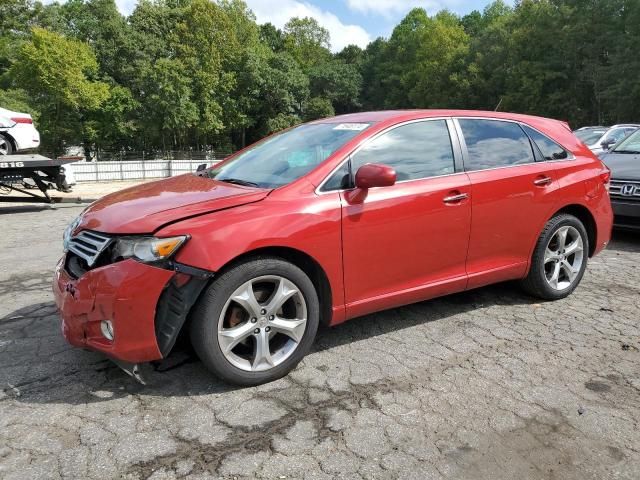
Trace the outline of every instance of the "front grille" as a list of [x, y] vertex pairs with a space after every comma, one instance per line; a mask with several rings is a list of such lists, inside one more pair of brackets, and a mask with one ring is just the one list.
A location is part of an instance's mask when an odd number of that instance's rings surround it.
[[628, 200], [635, 200], [640, 201], [640, 181], [611, 180], [610, 187], [610, 195], [613, 197]]
[[81, 232], [69, 241], [68, 249], [86, 262], [89, 267], [93, 266], [100, 255], [109, 245], [112, 242], [113, 238], [107, 235], [100, 233], [86, 230]]

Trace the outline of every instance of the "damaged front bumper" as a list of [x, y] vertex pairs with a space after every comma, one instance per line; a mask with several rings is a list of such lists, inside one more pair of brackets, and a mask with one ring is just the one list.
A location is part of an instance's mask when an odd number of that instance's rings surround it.
[[210, 275], [205, 272], [194, 270], [183, 274], [178, 266], [171, 269], [161, 268], [129, 259], [88, 271], [76, 279], [65, 270], [66, 255], [56, 266], [53, 288], [56, 303], [60, 313], [62, 333], [67, 341], [73, 345], [104, 353], [121, 366], [126, 364], [133, 373], [136, 364], [163, 359], [170, 351], [191, 307], [204, 287]]

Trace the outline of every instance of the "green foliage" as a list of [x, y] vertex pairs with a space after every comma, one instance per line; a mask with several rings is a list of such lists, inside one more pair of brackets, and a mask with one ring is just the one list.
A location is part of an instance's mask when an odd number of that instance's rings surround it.
[[56, 151], [60, 152], [65, 140], [79, 141], [84, 126], [82, 121], [87, 113], [99, 109], [109, 97], [109, 85], [94, 79], [98, 72], [98, 64], [94, 54], [89, 46], [81, 42], [63, 37], [47, 30], [36, 27], [32, 31], [31, 40], [22, 46], [9, 72], [9, 76], [26, 91], [38, 106], [41, 114], [40, 127], [45, 134], [50, 146]]
[[284, 26], [284, 46], [286, 51], [289, 52], [302, 68], [306, 71], [315, 65], [329, 60], [331, 56], [330, 50], [330, 37], [329, 32], [314, 19], [309, 17], [303, 18], [294, 17]]
[[305, 121], [309, 121], [333, 116], [335, 113], [331, 102], [328, 98], [318, 97], [312, 97], [306, 105], [304, 117]]
[[12, 111], [23, 112], [29, 112], [36, 122], [39, 118], [39, 112], [30, 104], [31, 97], [27, 92], [21, 89], [8, 89], [6, 90], [0, 89], [0, 106]]
[[337, 113], [344, 113], [354, 111], [360, 107], [359, 97], [362, 81], [362, 77], [356, 64], [348, 64], [338, 60], [333, 61], [320, 64], [312, 68], [309, 72], [309, 77], [311, 94], [326, 101]]
[[296, 125], [300, 123], [300, 118], [296, 115], [281, 113], [275, 116], [277, 117], [267, 119], [265, 127], [265, 130], [267, 134], [273, 133]]
[[508, 110], [561, 118], [577, 124], [599, 124], [640, 120], [640, 62], [637, 53], [640, 42], [640, 3], [636, 0], [519, 0], [513, 8], [500, 0], [462, 17], [443, 11], [431, 16], [422, 8], [412, 9], [387, 38], [378, 38], [363, 49], [353, 44], [332, 54], [328, 31], [312, 18], [292, 18], [281, 31], [272, 24], [259, 25], [243, 0], [141, 0], [128, 18], [119, 13], [115, 0], [69, 0], [45, 5], [35, 0], [0, 0], [0, 105], [35, 115], [46, 149], [61, 151], [65, 145], [82, 144], [92, 148], [117, 149], [195, 148], [232, 144], [237, 148], [275, 131], [308, 120], [365, 109], [453, 107]]
[[260, 26], [260, 30], [259, 35], [260, 41], [264, 44], [274, 52], [280, 52], [284, 50], [284, 37], [282, 31], [278, 29], [271, 23], [267, 23]]

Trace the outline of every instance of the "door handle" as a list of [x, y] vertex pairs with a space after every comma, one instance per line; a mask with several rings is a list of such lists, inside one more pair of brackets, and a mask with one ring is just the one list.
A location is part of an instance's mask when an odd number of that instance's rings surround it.
[[539, 186], [544, 186], [549, 185], [552, 181], [553, 180], [549, 177], [545, 176], [541, 177], [540, 177], [534, 180], [534, 185]]
[[447, 204], [453, 203], [457, 203], [468, 198], [470, 196], [466, 193], [459, 193], [461, 194], [457, 194], [445, 197], [443, 200], [444, 203], [449, 203]]

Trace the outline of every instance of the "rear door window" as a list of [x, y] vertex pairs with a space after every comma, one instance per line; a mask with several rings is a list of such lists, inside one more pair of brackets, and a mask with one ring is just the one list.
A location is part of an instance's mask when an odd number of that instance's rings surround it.
[[474, 119], [458, 119], [459, 124], [466, 143], [468, 154], [465, 160], [465, 170], [472, 171], [503, 167], [531, 163], [535, 161], [534, 153], [529, 138], [517, 123], [498, 120]]

